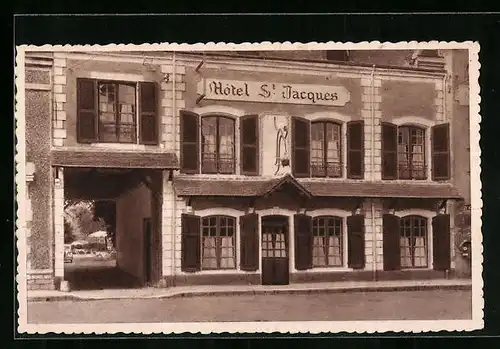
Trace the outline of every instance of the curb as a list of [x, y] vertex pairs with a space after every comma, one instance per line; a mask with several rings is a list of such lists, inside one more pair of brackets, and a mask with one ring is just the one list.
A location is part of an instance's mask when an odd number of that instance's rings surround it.
[[67, 301], [86, 301], [109, 300], [138, 299], [157, 299], [180, 298], [200, 297], [221, 296], [261, 295], [269, 295], [286, 294], [290, 295], [299, 294], [324, 293], [334, 294], [338, 293], [389, 292], [417, 291], [434, 290], [471, 290], [473, 285], [465, 284], [467, 285], [460, 284], [458, 285], [425, 285], [403, 286], [371, 286], [361, 287], [329, 288], [299, 289], [241, 290], [202, 291], [185, 291], [177, 293], [142, 296], [128, 296], [96, 297], [84, 297], [72, 294], [52, 296], [38, 296], [28, 297], [28, 302], [44, 302]]

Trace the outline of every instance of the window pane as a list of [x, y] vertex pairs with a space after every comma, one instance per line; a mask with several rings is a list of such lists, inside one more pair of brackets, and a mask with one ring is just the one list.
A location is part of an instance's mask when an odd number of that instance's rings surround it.
[[219, 122], [219, 171], [223, 173], [234, 173], [234, 159], [235, 161], [234, 152], [234, 120], [228, 118], [220, 117]]
[[410, 179], [410, 143], [409, 128], [405, 127], [400, 127], [398, 131], [398, 159], [399, 179]]
[[202, 149], [202, 172], [215, 173], [216, 171], [216, 152], [217, 144], [216, 140], [217, 134], [217, 117], [203, 117], [202, 120], [202, 143], [201, 141]]
[[325, 176], [324, 150], [324, 123], [312, 123], [311, 126], [311, 171], [313, 176]]
[[118, 106], [119, 130], [118, 137], [120, 142], [124, 142], [135, 143], [136, 139], [136, 126], [135, 107], [136, 95], [135, 86], [120, 84], [118, 87]]
[[327, 176], [334, 177], [341, 177], [341, 144], [340, 129], [340, 125], [331, 123], [326, 124], [327, 130], [326, 144], [327, 150]]

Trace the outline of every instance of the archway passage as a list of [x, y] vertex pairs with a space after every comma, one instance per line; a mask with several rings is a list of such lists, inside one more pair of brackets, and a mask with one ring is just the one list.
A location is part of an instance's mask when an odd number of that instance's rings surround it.
[[64, 279], [70, 282], [70, 287], [74, 290], [89, 290], [143, 287], [157, 282], [161, 274], [161, 232], [162, 170], [93, 168], [64, 168], [65, 226], [65, 251], [73, 257], [66, 256], [64, 266]]

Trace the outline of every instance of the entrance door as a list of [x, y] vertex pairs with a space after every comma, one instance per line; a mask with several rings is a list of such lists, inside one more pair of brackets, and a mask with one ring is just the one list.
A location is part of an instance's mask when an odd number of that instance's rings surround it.
[[285, 216], [266, 216], [262, 218], [262, 285], [284, 285], [289, 284], [289, 258], [288, 254], [289, 218]]
[[143, 221], [144, 243], [144, 283], [148, 285], [151, 281], [151, 261], [152, 255], [151, 251], [152, 249], [151, 222], [151, 218], [144, 218]]

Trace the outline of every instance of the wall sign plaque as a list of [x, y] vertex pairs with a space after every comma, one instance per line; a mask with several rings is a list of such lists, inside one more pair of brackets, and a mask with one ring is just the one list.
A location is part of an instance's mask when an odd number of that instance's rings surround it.
[[208, 78], [201, 80], [198, 84], [198, 93], [203, 96], [203, 99], [216, 100], [241, 101], [275, 103], [283, 103], [313, 105], [332, 106], [344, 106], [350, 99], [350, 93], [344, 86], [315, 85], [252, 81], [225, 80]]

